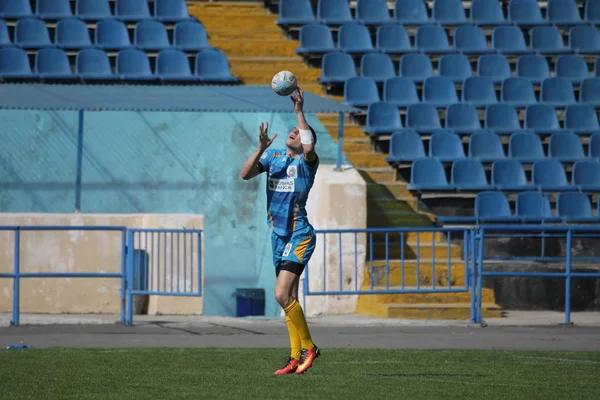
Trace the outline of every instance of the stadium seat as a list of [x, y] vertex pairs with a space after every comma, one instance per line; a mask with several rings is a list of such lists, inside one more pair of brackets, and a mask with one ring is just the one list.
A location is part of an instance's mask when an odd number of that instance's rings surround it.
[[497, 190], [506, 191], [514, 191], [529, 190], [534, 189], [532, 185], [528, 184], [522, 165], [519, 161], [512, 159], [506, 159], [504, 160], [499, 160], [492, 163], [491, 174], [491, 183]]
[[310, 0], [279, 0], [279, 16], [276, 20], [275, 23], [279, 25], [302, 25], [316, 22]]
[[557, 198], [557, 214], [564, 222], [571, 223], [597, 223], [600, 219], [598, 216], [594, 215], [590, 199], [586, 193], [560, 193]]
[[571, 48], [565, 47], [562, 36], [558, 29], [553, 26], [539, 26], [531, 29], [530, 34], [530, 41], [532, 50], [539, 53], [547, 55], [552, 55], [567, 54], [572, 52]]
[[440, 57], [438, 61], [438, 75], [451, 79], [455, 83], [462, 83], [467, 78], [472, 77], [472, 69], [469, 61], [467, 57], [461, 54], [448, 54]]
[[160, 21], [167, 22], [177, 22], [192, 19], [189, 14], [187, 5], [185, 0], [154, 0], [154, 17]]
[[32, 77], [32, 73], [31, 68], [27, 54], [24, 50], [14, 47], [7, 47], [3, 48], [0, 48], [0, 78], [28, 78]]
[[550, 158], [554, 158], [562, 162], [574, 162], [585, 159], [585, 156], [581, 140], [578, 136], [568, 132], [567, 130], [559, 133], [555, 133], [550, 136], [548, 148], [548, 155]]
[[593, 72], [594, 76], [599, 77], [600, 77], [600, 57], [597, 57], [594, 63], [594, 68]]
[[32, 15], [32, 11], [30, 2], [25, 0], [2, 0], [0, 3], [0, 18], [5, 19], [17, 19], [31, 17]]
[[555, 76], [562, 77], [570, 80], [574, 83], [578, 83], [584, 79], [589, 77], [589, 71], [585, 60], [583, 57], [576, 55], [561, 55], [556, 58], [555, 63]]
[[423, 101], [438, 107], [446, 107], [451, 104], [458, 103], [459, 101], [453, 81], [447, 77], [439, 76], [431, 76], [424, 81], [423, 86]]
[[583, 23], [579, 11], [577, 4], [574, 0], [548, 0], [547, 6], [546, 8], [547, 18], [550, 23], [554, 25], [566, 25], [570, 26]]
[[482, 191], [477, 194], [475, 198], [475, 215], [477, 223], [507, 223], [518, 222], [521, 220], [518, 217], [512, 214], [508, 200], [504, 194], [500, 192], [490, 191]]
[[405, 77], [394, 77], [386, 80], [383, 87], [383, 101], [398, 107], [406, 107], [412, 104], [416, 104], [420, 103], [420, 98], [419, 100], [417, 89], [413, 80]]
[[124, 21], [139, 21], [143, 20], [152, 19], [153, 17], [150, 12], [147, 0], [116, 0], [115, 7], [115, 15], [119, 20]]
[[493, 29], [491, 40], [492, 48], [499, 53], [504, 54], [518, 55], [523, 54], [529, 54], [533, 53], [533, 50], [527, 47], [523, 33], [518, 26], [499, 26]]
[[433, 22], [428, 15], [427, 8], [423, 0], [395, 0], [394, 11], [394, 19], [401, 23], [403, 25], [423, 25], [432, 24]]
[[335, 51], [337, 52], [330, 29], [326, 25], [320, 24], [306, 24], [301, 27], [299, 33], [299, 48], [295, 49], [296, 54], [306, 55], [315, 54], [320, 55]]
[[390, 153], [388, 157], [386, 157], [386, 162], [393, 163], [412, 162], [418, 160], [427, 158], [421, 138], [414, 130], [406, 129], [401, 130], [393, 133], [390, 140]]
[[541, 10], [537, 0], [510, 0], [508, 7], [508, 20], [514, 24], [524, 26], [548, 25], [550, 23], [543, 18]]
[[0, 19], [0, 47], [12, 46], [12, 42], [9, 34], [8, 29], [4, 21]]
[[317, 19], [321, 22], [328, 25], [342, 25], [353, 21], [353, 20], [349, 4], [347, 0], [318, 0], [317, 7]]
[[95, 48], [91, 48], [89, 49], [84, 49], [79, 51], [76, 56], [76, 68], [75, 73], [81, 78], [85, 80], [111, 80], [118, 79], [117, 75], [113, 73], [108, 56], [105, 51]]
[[471, 23], [467, 20], [461, 0], [433, 0], [432, 17], [433, 21], [441, 25], [465, 25]]
[[522, 129], [520, 123], [515, 107], [511, 105], [503, 103], [496, 103], [488, 106], [485, 111], [485, 122], [484, 127], [497, 133], [511, 133]]
[[106, 19], [100, 21], [96, 24], [95, 37], [94, 41], [96, 46], [102, 49], [111, 50], [119, 50], [133, 47], [130, 40], [127, 28], [124, 23], [115, 19]]
[[570, 28], [568, 37], [569, 47], [579, 54], [596, 54], [600, 53], [600, 32], [596, 27], [588, 25], [583, 25], [581, 26], [575, 26]]
[[488, 26], [506, 25], [509, 24], [505, 17], [500, 3], [496, 0], [471, 0], [470, 19], [475, 25]]
[[576, 102], [573, 85], [569, 80], [559, 77], [551, 77], [546, 79], [542, 83], [540, 93], [540, 102], [549, 104], [555, 106], [563, 107]]
[[338, 48], [343, 51], [350, 54], [363, 54], [377, 51], [376, 50], [373, 45], [369, 31], [366, 26], [353, 22], [340, 26], [338, 33]]
[[472, 159], [454, 160], [451, 169], [451, 178], [450, 183], [455, 186], [458, 191], [475, 191], [490, 190], [490, 186], [488, 182], [484, 168], [480, 161]]
[[456, 103], [448, 106], [446, 110], [445, 127], [459, 133], [471, 133], [481, 130], [481, 125], [478, 113], [474, 105], [465, 103]]
[[439, 119], [439, 114], [435, 106], [425, 103], [409, 105], [406, 111], [406, 124], [408, 128], [411, 128], [420, 133], [433, 133], [442, 129], [441, 123]]
[[138, 48], [144, 50], [158, 50], [167, 49], [171, 47], [166, 29], [163, 23], [153, 20], [145, 20], [137, 23], [134, 30], [134, 45]]
[[147, 54], [143, 51], [135, 49], [126, 49], [128, 50], [123, 50], [118, 53], [116, 59], [116, 69], [115, 71], [121, 80], [156, 80], [157, 78], [152, 71]]
[[561, 221], [560, 217], [553, 216], [549, 200], [547, 195], [543, 193], [534, 191], [525, 191], [517, 194], [515, 204], [515, 213], [523, 223], [555, 223]]
[[584, 7], [584, 21], [588, 23], [597, 25], [600, 24], [600, 2], [596, 0], [586, 0]]
[[405, 27], [397, 24], [388, 24], [378, 27], [376, 35], [376, 47], [381, 52], [389, 54], [400, 54], [413, 53], [419, 51], [411, 46], [409, 35]]
[[173, 32], [173, 45], [176, 49], [184, 51], [198, 51], [210, 48], [206, 31], [204, 27], [201, 23], [194, 21], [183, 21], [175, 24]]
[[366, 77], [358, 76], [350, 78], [345, 82], [344, 89], [344, 97], [343, 104], [344, 104], [354, 107], [368, 107], [369, 105], [380, 101], [377, 85], [374, 79]]
[[599, 131], [600, 127], [598, 121], [598, 117], [592, 105], [586, 104], [573, 104], [565, 107], [564, 124], [565, 129], [573, 130], [575, 133], [582, 134], [591, 134]]
[[488, 105], [497, 103], [496, 91], [494, 87], [494, 84], [491, 78], [486, 76], [474, 76], [465, 79], [462, 89], [462, 101], [473, 105], [476, 107], [487, 107]]
[[591, 160], [579, 160], [574, 163], [572, 175], [572, 184], [578, 187], [579, 190], [586, 192], [596, 192], [600, 191], [600, 162]]
[[82, 49], [92, 47], [92, 43], [88, 29], [84, 22], [75, 18], [69, 18], [58, 21], [56, 27], [54, 41], [57, 47], [64, 49]]
[[532, 82], [528, 79], [520, 77], [511, 77], [503, 80], [501, 87], [501, 101], [519, 108], [527, 107], [529, 105], [537, 103], [535, 92]]
[[396, 75], [392, 61], [389, 55], [378, 53], [368, 53], [370, 54], [365, 54], [361, 57], [360, 68], [360, 72], [361, 76], [372, 78], [378, 83], [382, 83], [389, 78], [395, 77]]
[[239, 79], [231, 74], [228, 60], [225, 54], [216, 48], [202, 50], [196, 54], [194, 65], [194, 74], [201, 82], [220, 83], [235, 83], [239, 81]]
[[[550, 69], [546, 58], [540, 55], [524, 55], [518, 57], [516, 64], [516, 76], [527, 78], [533, 83], [539, 84], [546, 78], [550, 77]], [[565, 56], [559, 56], [560, 58]]]
[[384, 134], [390, 134], [395, 131], [399, 130], [403, 128], [397, 107], [391, 104], [383, 102], [377, 102], [368, 106], [366, 121], [365, 125], [363, 128], [363, 132], [373, 135]]
[[509, 142], [508, 157], [517, 160], [521, 162], [532, 163], [538, 160], [546, 158], [539, 136], [537, 134], [529, 132], [516, 132], [510, 135]]
[[452, 162], [456, 160], [464, 159], [465, 155], [462, 143], [460, 137], [456, 134], [450, 131], [439, 131], [432, 134], [429, 141], [429, 156], [443, 162]]
[[433, 25], [427, 25], [425, 26], [420, 26], [416, 29], [415, 40], [416, 48], [421, 52], [425, 54], [447, 54], [454, 53], [457, 51], [450, 47], [448, 37], [445, 31], [441, 26]]
[[399, 63], [399, 71], [398, 75], [400, 76], [409, 78], [418, 83], [423, 81], [427, 78], [434, 75], [432, 63], [430, 58], [422, 54], [408, 54], [401, 57]]
[[165, 50], [161, 50], [158, 54], [156, 60], [155, 73], [160, 80], [195, 80], [196, 78], [192, 73], [188, 59], [183, 51], [172, 49]]
[[585, 79], [581, 82], [579, 96], [579, 102], [584, 103], [591, 104], [596, 106], [600, 105], [600, 77], [591, 77]]
[[593, 159], [600, 160], [600, 133], [595, 133], [590, 136], [588, 146], [588, 157]]
[[465, 54], [482, 55], [496, 52], [496, 49], [490, 49], [487, 44], [487, 40], [484, 31], [479, 26], [460, 26], [455, 29], [453, 39], [453, 45], [460, 53]]
[[539, 160], [533, 163], [532, 170], [532, 183], [539, 191], [565, 191], [576, 190], [577, 188], [569, 184], [564, 168], [560, 161], [553, 159], [545, 159], [543, 160]]
[[356, 13], [356, 20], [366, 25], [371, 25], [380, 26], [392, 22], [388, 8], [385, 0], [357, 0], [355, 11]]
[[85, 21], [98, 21], [104, 19], [108, 19], [113, 18], [113, 16], [109, 5], [108, 0], [76, 0], [76, 10], [75, 15], [79, 18]]
[[342, 83], [353, 76], [357, 76], [354, 62], [351, 56], [346, 53], [328, 53], [323, 56], [322, 61], [322, 70], [321, 75], [318, 79], [319, 83], [325, 84]]
[[44, 48], [37, 51], [35, 58], [34, 73], [41, 78], [60, 79], [71, 79], [77, 77], [71, 70], [70, 64], [67, 55], [63, 50], [55, 48]]
[[531, 130], [539, 134], [548, 134], [561, 130], [555, 109], [551, 105], [545, 104], [535, 104], [528, 106], [525, 110], [525, 118], [524, 122], [526, 130]]
[[468, 157], [484, 162], [493, 162], [499, 160], [503, 160], [506, 158], [501, 140], [499, 136], [493, 133], [486, 133], [478, 133], [472, 134], [469, 138], [469, 142]]
[[19, 46], [26, 49], [35, 49], [54, 46], [51, 42], [48, 30], [44, 21], [33, 18], [18, 19], [15, 26], [15, 43]]
[[412, 165], [410, 182], [407, 186], [407, 190], [418, 191], [449, 191], [456, 190], [454, 186], [449, 184], [446, 175], [444, 168], [441, 162], [432, 158], [415, 160]]
[[511, 71], [509, 63], [505, 56], [501, 55], [483, 55], [478, 58], [477, 65], [477, 75], [488, 77], [495, 83], [501, 83], [505, 79], [511, 77]]
[[73, 15], [70, 4], [69, 0], [36, 0], [36, 15], [43, 19], [54, 20], [58, 20], [64, 18], [72, 17]]

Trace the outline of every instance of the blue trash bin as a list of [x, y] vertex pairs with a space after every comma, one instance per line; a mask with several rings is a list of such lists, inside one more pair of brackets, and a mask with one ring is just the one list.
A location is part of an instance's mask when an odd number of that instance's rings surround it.
[[236, 317], [255, 316], [265, 316], [265, 293], [264, 289], [248, 288], [241, 288], [235, 290], [236, 304]]

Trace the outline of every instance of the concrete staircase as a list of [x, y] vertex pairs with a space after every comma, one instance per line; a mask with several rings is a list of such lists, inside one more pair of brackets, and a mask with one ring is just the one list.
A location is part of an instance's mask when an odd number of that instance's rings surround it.
[[[277, 16], [264, 8], [262, 2], [194, 2], [189, 5], [190, 14], [200, 19], [206, 28], [211, 45], [216, 46], [226, 53], [231, 65], [231, 72], [248, 85], [264, 85], [269, 83], [273, 75], [281, 70], [294, 71], [300, 85], [304, 90], [339, 101], [341, 97], [327, 94], [317, 82], [321, 72], [319, 68], [311, 68], [294, 52], [299, 42], [287, 38], [283, 32], [274, 22]], [[362, 131], [360, 125], [347, 116], [344, 122], [344, 150], [347, 158], [361, 174], [367, 183], [367, 227], [432, 227], [433, 216], [418, 210], [418, 202], [406, 188], [406, 183], [397, 181], [395, 172], [385, 161], [385, 154], [374, 152], [370, 139]], [[403, 284], [406, 288], [417, 286], [417, 274], [421, 286], [430, 286], [433, 279], [432, 270], [433, 260], [437, 260], [435, 278], [439, 285], [447, 285], [449, 271], [454, 286], [464, 284], [464, 271], [461, 248], [446, 243], [446, 238], [425, 233], [419, 236], [420, 245], [417, 251], [417, 234], [407, 235], [402, 255], [399, 246], [394, 246], [388, 255], [399, 260], [390, 262], [389, 273], [386, 277], [384, 261], [377, 261], [372, 269], [367, 267], [363, 288], [385, 286], [388, 279], [390, 288]], [[356, 311], [365, 315], [395, 318], [426, 318], [463, 319], [469, 317], [469, 293], [454, 294], [412, 294], [360, 295]], [[500, 316], [501, 310], [496, 304], [492, 290], [484, 290], [484, 317]], [[337, 143], [338, 114], [320, 114], [319, 118]], [[373, 259], [385, 258], [385, 237], [374, 237]], [[405, 259], [403, 283], [400, 279], [401, 275], [399, 258], [403, 255]], [[448, 248], [451, 256], [450, 267], [448, 271]], [[420, 258], [417, 270], [417, 254]]]

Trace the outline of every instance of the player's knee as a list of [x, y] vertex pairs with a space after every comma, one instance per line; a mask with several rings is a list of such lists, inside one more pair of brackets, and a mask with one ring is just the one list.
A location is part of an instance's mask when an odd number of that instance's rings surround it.
[[290, 291], [285, 288], [276, 288], [275, 291], [275, 297], [276, 301], [280, 304], [280, 306], [284, 308], [290, 305], [293, 300], [292, 297], [289, 292]]

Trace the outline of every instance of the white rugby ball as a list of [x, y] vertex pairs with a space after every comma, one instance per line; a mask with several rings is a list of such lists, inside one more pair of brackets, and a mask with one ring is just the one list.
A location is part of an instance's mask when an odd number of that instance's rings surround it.
[[271, 86], [274, 92], [281, 96], [287, 96], [292, 94], [296, 89], [297, 85], [297, 81], [295, 76], [292, 72], [288, 71], [280, 71], [272, 78]]

